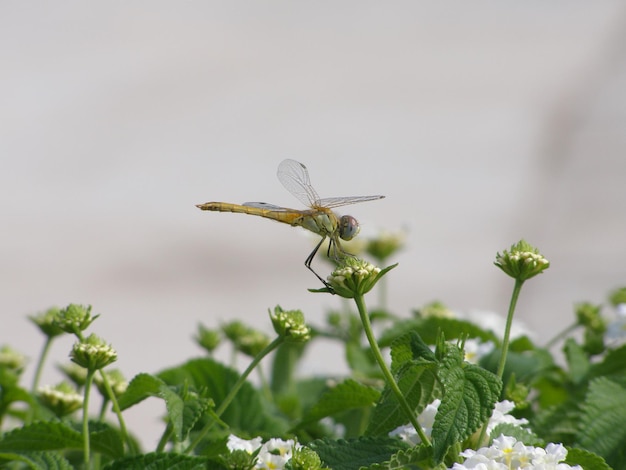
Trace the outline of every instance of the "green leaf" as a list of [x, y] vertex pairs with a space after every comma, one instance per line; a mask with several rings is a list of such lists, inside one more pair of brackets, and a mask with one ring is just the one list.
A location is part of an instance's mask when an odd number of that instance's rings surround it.
[[[167, 369], [158, 374], [158, 377], [170, 385], [181, 385], [186, 384], [192, 389], [197, 391], [202, 390], [202, 395], [210, 397], [218, 406], [228, 394], [238, 380], [239, 374], [235, 371], [221, 364], [210, 358], [192, 359], [179, 367]], [[286, 423], [275, 417], [264, 403], [260, 394], [250, 383], [246, 381], [220, 418], [235, 430], [242, 430], [249, 434], [265, 433], [279, 435], [285, 432], [287, 428]]]
[[165, 402], [169, 420], [173, 428], [176, 439], [180, 442], [188, 437], [189, 433], [205, 412], [210, 408], [212, 401], [188, 392], [185, 387], [171, 387], [159, 378], [142, 372], [132, 379], [126, 391], [119, 399], [120, 408], [124, 410], [149, 397], [157, 397], [163, 399]]
[[387, 461], [400, 450], [405, 450], [408, 446], [399, 439], [383, 438], [362, 438], [350, 440], [333, 440], [325, 439], [312, 441], [309, 445], [320, 457], [325, 465], [335, 470], [357, 470], [363, 467], [367, 467], [373, 464]]
[[[41, 451], [71, 449], [83, 449], [83, 439], [81, 433], [62, 422], [37, 422], [13, 430], [3, 435], [0, 441], [0, 452], [7, 452], [20, 453], [24, 451]], [[123, 455], [123, 446], [118, 431], [103, 423], [89, 422], [91, 447], [93, 451], [115, 458]]]
[[[580, 448], [570, 448], [564, 462], [570, 465], [579, 465], [585, 470], [612, 470], [603, 458], [597, 455]], [[614, 467], [617, 468], [624, 468], [623, 467]]]
[[589, 359], [587, 354], [581, 346], [572, 338], [568, 338], [565, 343], [564, 350], [568, 365], [571, 379], [574, 384], [579, 384], [584, 381], [589, 371], [590, 365]]
[[609, 465], [615, 468], [624, 468], [626, 464], [626, 448], [624, 444], [626, 440], [626, 428], [624, 424], [626, 420], [626, 389], [618, 384], [606, 378], [598, 378], [591, 382], [589, 388], [585, 402], [582, 406], [583, 412], [581, 420], [578, 442], [580, 446], [603, 457]]
[[150, 397], [159, 397], [162, 390], [167, 387], [167, 384], [159, 378], [146, 373], [140, 373], [131, 380], [125, 392], [119, 397], [118, 401], [120, 409], [124, 410]]
[[431, 468], [430, 461], [432, 457], [432, 447], [425, 444], [422, 444], [405, 450], [401, 450], [392, 456], [387, 462], [381, 463], [376, 463], [369, 466], [366, 470], [399, 470], [414, 469]]
[[294, 374], [298, 364], [305, 350], [307, 343], [303, 343], [283, 342], [275, 352], [272, 365], [271, 388], [272, 392], [276, 395], [287, 393], [293, 390], [294, 384]]
[[311, 408], [303, 420], [304, 423], [321, 419], [325, 417], [329, 416], [352, 409], [372, 406], [380, 396], [380, 392], [373, 388], [359, 383], [351, 379], [347, 379], [333, 387], [323, 394], [318, 403]]
[[[405, 363], [396, 374], [396, 381], [403, 395], [411, 408], [418, 414], [422, 412], [427, 405], [440, 396], [441, 390], [436, 371], [436, 363], [413, 363]], [[371, 421], [366, 432], [367, 435], [377, 436], [384, 435], [401, 425], [407, 424], [409, 420], [390, 387], [386, 386], [377, 405], [374, 409]]]
[[394, 340], [410, 331], [415, 331], [419, 333], [424, 343], [435, 345], [441, 333], [448, 340], [458, 339], [467, 337], [472, 338], [478, 338], [484, 342], [491, 341], [495, 344], [499, 344], [499, 338], [491, 331], [483, 329], [471, 322], [452, 318], [432, 316], [414, 318], [407, 320], [395, 322], [392, 326], [383, 333], [379, 341], [380, 348], [390, 345]]
[[609, 351], [602, 362], [592, 365], [589, 374], [590, 378], [607, 377], [617, 382], [624, 384], [626, 381], [626, 344], [618, 348], [610, 351]]
[[30, 469], [37, 470], [73, 470], [74, 468], [67, 459], [55, 452], [27, 452], [23, 453], [0, 453], [0, 463], [12, 461], [21, 462], [27, 465]]
[[124, 458], [111, 463], [103, 468], [106, 470], [202, 470], [208, 468], [208, 459], [203, 457], [189, 456], [181, 454], [169, 453], [150, 453], [139, 456]]
[[418, 333], [414, 331], [410, 332], [396, 339], [391, 346], [391, 357], [392, 359], [391, 368], [393, 372], [397, 371], [401, 366], [409, 362], [419, 361], [435, 362], [435, 355], [425, 342], [422, 339]]
[[434, 458], [437, 463], [441, 462], [450, 447], [455, 444], [461, 442], [467, 438], [489, 419], [502, 389], [502, 382], [498, 377], [486, 370], [474, 365], [463, 362], [463, 351], [457, 347], [446, 343], [441, 365], [439, 369], [439, 378], [443, 385], [444, 392], [433, 427], [432, 436], [432, 442], [434, 449]]

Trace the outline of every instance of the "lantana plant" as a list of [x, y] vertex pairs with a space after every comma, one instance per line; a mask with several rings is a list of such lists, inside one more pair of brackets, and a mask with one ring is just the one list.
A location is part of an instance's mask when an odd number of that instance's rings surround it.
[[[52, 308], [29, 318], [45, 337], [30, 388], [21, 384], [22, 373], [28, 365], [24, 357], [8, 345], [0, 346], [0, 466], [13, 469], [143, 469], [147, 468], [206, 469], [378, 470], [385, 469], [459, 470], [472, 469], [597, 470], [626, 469], [626, 287], [611, 292], [606, 305], [587, 302], [575, 305], [572, 324], [541, 346], [519, 327], [514, 317], [524, 283], [548, 269], [550, 262], [535, 248], [523, 240], [496, 255], [495, 265], [513, 279], [511, 298], [501, 329], [487, 314], [471, 316], [453, 312], [441, 302], [433, 302], [400, 317], [387, 308], [386, 282], [393, 281], [393, 265], [381, 268], [363, 259], [347, 256], [333, 268], [323, 289], [312, 289], [313, 295], [330, 294], [346, 299], [317, 326], [308, 326], [301, 310], [276, 307], [269, 311], [272, 336], [234, 320], [217, 326], [200, 323], [194, 337], [203, 356], [151, 373], [140, 373], [127, 382], [122, 372], [108, 367], [117, 360], [117, 350], [95, 334], [86, 332], [97, 324], [90, 307], [72, 304], [63, 309]], [[123, 412], [152, 396], [165, 402], [161, 439], [153, 448], [143, 449], [140, 435], [126, 428]], [[321, 339], [341, 344], [350, 373], [307, 376], [299, 368], [304, 352]], [[59, 367], [66, 379], [57, 384], [39, 384], [53, 340], [68, 333], [77, 339], [69, 354], [71, 362]], [[363, 248], [375, 261], [384, 262], [402, 247], [401, 238], [386, 234]], [[214, 358], [217, 348], [230, 347], [234, 360], [241, 354], [250, 362], [243, 372]], [[91, 416], [88, 407], [93, 390], [101, 396], [100, 414]], [[368, 308], [372, 294], [380, 301], [375, 309]], [[259, 380], [249, 380], [254, 370]]]

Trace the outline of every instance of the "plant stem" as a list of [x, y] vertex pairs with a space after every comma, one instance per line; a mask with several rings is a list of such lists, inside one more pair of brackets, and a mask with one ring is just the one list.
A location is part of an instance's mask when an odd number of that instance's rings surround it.
[[122, 415], [117, 399], [113, 391], [107, 376], [101, 368], [100, 373], [101, 377], [108, 396], [112, 404], [112, 407], [118, 419], [120, 427], [120, 431], [122, 435], [122, 439], [127, 442], [129, 450], [133, 453], [134, 445], [130, 439], [126, 427], [125, 422]]
[[430, 444], [430, 441], [419, 424], [415, 416], [413, 411], [403, 395], [385, 362], [374, 336], [364, 300], [363, 295], [355, 295], [354, 299], [357, 306], [363, 327], [374, 356], [386, 380], [388, 386], [390, 387], [417, 433], [423, 443]]
[[[220, 417], [230, 404], [252, 371], [264, 357], [283, 343], [284, 337], [280, 336], [267, 346], [255, 357], [247, 368], [237, 381], [228, 394], [220, 404], [215, 413], [216, 417]], [[192, 443], [185, 449], [184, 453], [187, 454], [191, 452], [202, 440], [214, 424], [215, 420], [210, 420], [198, 434]]]
[[510, 339], [510, 332], [516, 304], [524, 281], [522, 280], [516, 279], [510, 302], [504, 334], [502, 345], [502, 352], [497, 371], [498, 378], [502, 379], [506, 361]]
[[88, 370], [85, 383], [83, 405], [83, 421], [82, 425], [83, 441], [84, 464], [86, 469], [89, 469], [90, 457], [90, 443], [89, 432], [88, 417], [90, 391], [92, 386], [95, 371]]
[[34, 376], [31, 391], [33, 394], [36, 393], [39, 383], [44, 364], [50, 348], [53, 338], [48, 336], [41, 351], [36, 370]]
[[546, 343], [545, 348], [549, 349], [561, 339], [563, 338], [574, 330], [580, 325], [577, 322], [572, 324], [553, 337], [553, 338]]

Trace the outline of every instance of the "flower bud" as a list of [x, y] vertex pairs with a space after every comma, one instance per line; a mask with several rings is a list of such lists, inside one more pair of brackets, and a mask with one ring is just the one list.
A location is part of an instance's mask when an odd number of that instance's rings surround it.
[[[122, 373], [119, 369], [113, 369], [111, 370], [103, 371], [116, 398], [124, 393], [128, 387], [128, 382]], [[99, 373], [94, 376], [94, 382], [100, 393], [103, 397], [108, 397], [108, 393], [103, 379]]]
[[53, 307], [42, 313], [33, 316], [29, 316], [29, 320], [35, 324], [49, 339], [59, 335], [63, 334], [64, 330], [60, 328], [57, 322], [60, 312], [59, 308]]
[[405, 233], [401, 232], [395, 233], [383, 231], [375, 238], [369, 239], [365, 251], [376, 260], [382, 263], [390, 256], [399, 250], [403, 248], [405, 240]]
[[269, 311], [270, 316], [275, 332], [280, 336], [291, 342], [307, 342], [311, 337], [311, 329], [306, 325], [303, 313], [299, 310], [284, 311], [280, 306], [276, 306], [273, 312]]
[[90, 325], [99, 315], [92, 317], [91, 314], [91, 306], [84, 306], [76, 304], [70, 304], [64, 309], [60, 311], [56, 320], [57, 326], [67, 333], [78, 334], [88, 328]]
[[207, 328], [203, 325], [199, 323], [197, 333], [194, 339], [198, 345], [204, 349], [210, 354], [217, 348], [221, 341], [221, 333], [217, 330]]
[[43, 387], [38, 390], [38, 395], [42, 404], [53, 412], [59, 418], [70, 414], [83, 406], [83, 397], [68, 383], [64, 381], [53, 387], [48, 385]]
[[112, 346], [107, 344], [100, 338], [94, 334], [92, 334], [84, 340], [75, 343], [70, 354], [71, 360], [77, 364], [91, 371], [93, 371], [101, 369], [117, 360], [117, 353]]
[[502, 269], [505, 273], [519, 281], [524, 281], [542, 272], [549, 267], [549, 261], [539, 253], [537, 249], [533, 247], [524, 240], [522, 240], [516, 244], [511, 246], [510, 251], [504, 250], [502, 254], [497, 253], [496, 260], [494, 264]]
[[319, 289], [315, 292], [330, 292], [331, 288], [334, 293], [346, 298], [353, 298], [358, 295], [363, 295], [371, 290], [381, 277], [398, 264], [387, 267], [383, 270], [362, 259], [351, 257], [342, 258], [340, 265], [327, 278], [330, 289]]

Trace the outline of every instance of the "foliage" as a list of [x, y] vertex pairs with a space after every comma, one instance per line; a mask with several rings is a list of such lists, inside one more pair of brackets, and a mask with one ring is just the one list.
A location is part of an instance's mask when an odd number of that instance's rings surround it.
[[[277, 339], [258, 341], [266, 336], [234, 321], [219, 332], [200, 325], [195, 339], [208, 355], [152, 373], [140, 373], [126, 384], [103, 368], [118, 357], [110, 345], [82, 334], [94, 325], [90, 307], [72, 305], [30, 318], [46, 337], [33, 388], [20, 384], [25, 365], [18, 353], [5, 346], [0, 351], [0, 464], [7, 468], [56, 469], [86, 468], [129, 469], [270, 468], [303, 468], [353, 470], [463, 468], [463, 459], [481, 447], [502, 443], [501, 435], [533, 447], [558, 452], [550, 443], [561, 443], [569, 450], [563, 464], [594, 470], [626, 468], [626, 320], [604, 317], [601, 305], [581, 304], [576, 307], [573, 324], [542, 347], [525, 336], [510, 335], [514, 310], [523, 282], [550, 266], [535, 248], [522, 241], [497, 257], [497, 266], [516, 279], [505, 327], [501, 330], [450, 311], [441, 303], [426, 305], [405, 318], [394, 315], [383, 305], [368, 313], [364, 297], [391, 268], [372, 268], [362, 260], [336, 272], [330, 285], [315, 292], [332, 292], [355, 301], [356, 311], [347, 306], [329, 313], [326, 324], [308, 328], [301, 312], [276, 309], [270, 315]], [[36, 381], [51, 341], [63, 334], [75, 334], [86, 371], [81, 379], [67, 372], [74, 385], [48, 387], [43, 395]], [[162, 437], [156, 448], [144, 450], [124, 426], [123, 413], [151, 396], [165, 402]], [[349, 376], [308, 377], [298, 372], [305, 349], [321, 337], [341, 343], [350, 372]], [[243, 373], [213, 359], [214, 349], [227, 345], [236, 353], [254, 357]], [[247, 378], [264, 358], [273, 360], [269, 381], [254, 386]], [[88, 416], [85, 409], [96, 377], [103, 404], [100, 416]], [[623, 289], [612, 293], [609, 308], [623, 311], [622, 295]], [[469, 358], [471, 347], [488, 346], [478, 357]], [[355, 284], [344, 281], [348, 267]], [[509, 403], [512, 410], [501, 412], [501, 403]], [[625, 338], [614, 332], [622, 328]]]

